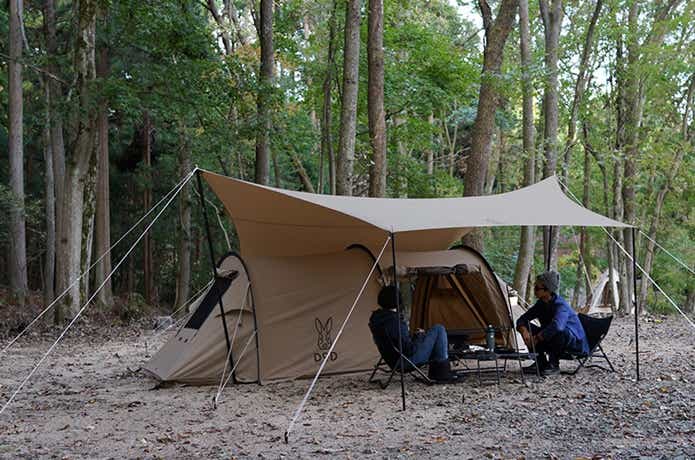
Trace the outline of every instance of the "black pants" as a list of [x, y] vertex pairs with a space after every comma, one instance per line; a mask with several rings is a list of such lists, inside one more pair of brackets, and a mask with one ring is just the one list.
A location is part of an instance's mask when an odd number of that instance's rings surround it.
[[[535, 345], [535, 352], [538, 353], [538, 364], [540, 368], [548, 367], [548, 360], [552, 367], [557, 367], [559, 364], [559, 356], [570, 347], [569, 347], [574, 341], [572, 336], [567, 329], [556, 333], [552, 338], [548, 339], [544, 338], [543, 341]], [[542, 329], [534, 324], [530, 324], [532, 334], [535, 335]], [[546, 353], [549, 357], [546, 359]]]

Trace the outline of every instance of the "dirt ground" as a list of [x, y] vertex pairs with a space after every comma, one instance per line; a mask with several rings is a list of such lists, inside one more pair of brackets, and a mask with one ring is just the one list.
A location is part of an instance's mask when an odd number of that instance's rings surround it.
[[[368, 374], [321, 378], [287, 444], [282, 437], [309, 384], [308, 380], [260, 386], [253, 384], [226, 387], [216, 410], [211, 407], [216, 388], [183, 386], [155, 389], [155, 382], [138, 371], [140, 364], [167, 339], [163, 335], [152, 341], [152, 333], [120, 328], [94, 328], [87, 334], [74, 334], [61, 343], [0, 418], [0, 458], [454, 458], [695, 458], [695, 331], [680, 317], [643, 320], [640, 334], [641, 381], [636, 383], [632, 319], [617, 319], [603, 344], [618, 372], [612, 373], [590, 368], [574, 376], [560, 375], [521, 383], [518, 372], [509, 372], [497, 386], [492, 379], [469, 378], [459, 384], [427, 386], [407, 378], [407, 412], [401, 411], [400, 384], [393, 384], [385, 390], [367, 382]], [[50, 335], [27, 336], [0, 359], [0, 400], [2, 405], [52, 342]]]

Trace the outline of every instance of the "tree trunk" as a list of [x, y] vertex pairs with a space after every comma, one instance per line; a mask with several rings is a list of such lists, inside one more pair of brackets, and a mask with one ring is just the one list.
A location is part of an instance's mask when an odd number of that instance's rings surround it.
[[498, 176], [500, 173], [500, 167], [504, 157], [504, 153], [506, 149], [506, 139], [500, 127], [496, 126], [494, 132], [496, 132], [496, 148], [492, 150], [485, 180], [484, 193], [486, 195], [492, 194], [498, 181]]
[[[454, 126], [453, 133], [450, 134], [446, 116], [443, 112], [441, 121], [448, 149], [448, 169], [449, 175], [453, 177], [454, 173], [455, 165], [456, 146], [458, 131], [458, 123], [455, 123]], [[454, 105], [454, 111], [458, 108]], [[429, 163], [428, 165], [428, 174], [429, 172]], [[441, 140], [441, 134], [440, 137]]]
[[[143, 193], [143, 209], [146, 211], [150, 209], [152, 205], [152, 183], [153, 179], [151, 169], [152, 138], [151, 134], [152, 130], [149, 113], [146, 110], [143, 116], [143, 128], [142, 132], [143, 142], [143, 164], [145, 171], [145, 181]], [[153, 251], [153, 243], [150, 232], [143, 238], [143, 268], [144, 294], [145, 302], [149, 305], [154, 305], [153, 282], [154, 274], [152, 257]]]
[[[73, 2], [73, 15], [76, 20], [74, 50], [74, 77], [75, 83], [73, 95], [74, 106], [72, 111], [74, 119], [71, 123], [74, 129], [73, 153], [66, 168], [65, 178], [64, 200], [58, 216], [60, 234], [58, 238], [58, 252], [56, 256], [57, 292], [62, 292], [78, 277], [82, 259], [83, 243], [84, 192], [95, 152], [97, 115], [91, 92], [96, 77], [95, 62], [95, 43], [97, 2], [86, 0]], [[80, 287], [78, 283], [71, 288], [63, 302], [69, 314], [75, 314], [80, 304]], [[63, 321], [59, 313], [56, 321]]]
[[290, 151], [290, 155], [293, 162], [295, 166], [297, 175], [299, 179], [302, 184], [304, 191], [311, 193], [316, 193], [310, 178], [299, 157], [295, 151]]
[[[484, 51], [483, 69], [479, 93], [477, 113], [472, 130], [471, 152], [466, 165], [464, 196], [477, 196], [482, 195], [489, 161], [494, 124], [494, 116], [498, 101], [497, 81], [502, 63], [504, 46], [513, 24], [518, 3], [518, 0], [502, 0], [496, 18], [493, 23], [490, 7], [486, 0], [479, 0], [479, 5], [482, 13], [486, 40]], [[482, 232], [475, 231], [466, 235], [464, 242], [475, 249], [482, 252], [483, 248]]]
[[53, 153], [51, 141], [51, 130], [50, 93], [48, 87], [47, 77], [44, 81], [44, 88], [46, 99], [45, 120], [45, 124], [43, 128], [43, 147], [45, 167], [45, 201], [46, 223], [46, 248], [44, 269], [43, 276], [44, 281], [43, 288], [44, 304], [47, 305], [51, 303], [55, 297], [54, 287], [55, 277], [55, 261], [56, 245], [55, 222], [55, 189], [54, 176]]
[[[603, 183], [603, 198], [604, 214], [611, 218], [614, 218], [609, 199], [610, 189], [608, 176], [606, 168], [605, 159], [600, 157], [588, 141], [589, 126], [586, 120], [582, 120], [582, 138], [585, 150], [589, 152], [595, 159], [600, 169]], [[606, 250], [608, 262], [609, 278], [609, 288], [612, 294], [611, 301], [611, 305], [613, 313], [617, 313], [616, 306], [614, 299], [618, 299], [618, 292], [615, 291], [615, 281], [614, 270], [615, 264], [614, 245], [610, 239], [606, 237]]]
[[[96, 231], [95, 240], [96, 256], [104, 258], [96, 265], [95, 276], [95, 284], [97, 288], [104, 282], [103, 288], [99, 291], [97, 299], [100, 306], [104, 308], [111, 308], [114, 304], [111, 279], [107, 277], [112, 269], [110, 249], [111, 245], [110, 226], [110, 195], [109, 190], [110, 186], [109, 149], [109, 136], [108, 105], [106, 100], [102, 97], [99, 103], [98, 124], [97, 183]], [[103, 80], [108, 77], [109, 69], [109, 61], [108, 48], [104, 47], [100, 49], [97, 65], [97, 77]]]
[[352, 179], [355, 150], [355, 141], [357, 109], [360, 37], [360, 0], [347, 0], [345, 24], [344, 43], [343, 88], [341, 110], [341, 121], [336, 176], [336, 194], [341, 195], [352, 195]]
[[[426, 166], [428, 175], [433, 175], [434, 171], [434, 150], [433, 145], [428, 145], [426, 152]], [[434, 115], [431, 111], [428, 117], [428, 122], [430, 129], [435, 123]], [[431, 135], [429, 139], [432, 139]]]
[[[677, 152], [669, 170], [665, 182], [657, 193], [656, 202], [652, 214], [652, 219], [649, 230], [649, 238], [647, 241], [644, 261], [642, 266], [647, 275], [651, 275], [651, 272], [655, 250], [655, 241], [659, 225], [660, 217], [663, 207], [666, 195], [669, 191], [672, 183], [678, 172], [684, 158], [685, 148], [681, 147]], [[689, 131], [689, 116], [693, 111], [693, 101], [695, 97], [695, 73], [690, 76], [686, 99], [685, 108], [682, 120], [682, 126], [681, 133], [685, 145], [689, 145], [692, 141], [692, 137]], [[648, 289], [651, 284], [648, 280], [647, 276], [643, 276], [639, 296], [639, 305], [643, 307], [647, 305], [646, 304]]]
[[[545, 161], [543, 177], [546, 178], [556, 174], [558, 154], [557, 144], [558, 124], [559, 120], [558, 97], [558, 54], [560, 31], [563, 18], [562, 0], [539, 0], [540, 11], [544, 26], [545, 48], [544, 58], [546, 75], [543, 106], [544, 116], [544, 136], [543, 141], [545, 156]], [[550, 259], [550, 267], [557, 271], [557, 247], [559, 232], [559, 227], [550, 232], [550, 227], [544, 227], [544, 260]]]
[[386, 131], [384, 105], [384, 61], [383, 38], [383, 0], [369, 0], [368, 37], [368, 119], [370, 139], [373, 155], [372, 163], [370, 169], [370, 184], [369, 197], [384, 197], [386, 192]]
[[257, 99], [257, 105], [258, 123], [256, 141], [256, 149], [255, 182], [266, 186], [269, 182], [270, 166], [270, 135], [272, 127], [271, 111], [270, 107], [272, 98], [274, 69], [273, 26], [273, 0], [260, 0], [260, 43], [261, 47], [260, 80]]
[[[638, 26], [639, 6], [638, 2], [632, 2], [628, 13], [627, 68], [625, 74], [625, 137], [622, 144], [625, 152], [624, 170], [622, 194], [624, 210], [624, 218], [627, 223], [634, 224], [636, 215], [636, 206], [635, 181], [637, 172], [636, 165], [639, 148], [637, 144], [639, 127], [641, 123], [640, 104], [639, 76], [637, 67], [639, 59]], [[634, 295], [632, 281], [634, 276], [632, 263], [627, 259], [625, 266], [626, 272], [625, 282], [630, 303]], [[628, 228], [622, 233], [626, 251], [633, 257], [637, 257], [632, 252], [632, 229]]]
[[[528, 0], [519, 0], [520, 46], [522, 70], [522, 94], [523, 98], [522, 117], [523, 153], [525, 159], [524, 166], [524, 186], [532, 185], [535, 181], [535, 158], [536, 154], [535, 143], [533, 84], [530, 68], [532, 62], [530, 26], [528, 7]], [[526, 299], [527, 283], [533, 262], [533, 258], [535, 247], [535, 227], [521, 227], [519, 252], [514, 275], [514, 286], [521, 299]]]
[[[625, 126], [623, 147], [625, 159], [623, 187], [622, 191], [625, 217], [626, 222], [636, 224], [636, 196], [635, 185], [637, 174], [637, 162], [639, 158], [639, 131], [641, 124], [644, 105], [643, 90], [647, 83], [646, 79], [648, 75], [643, 69], [646, 63], [642, 53], [643, 48], [658, 49], [663, 43], [667, 29], [665, 24], [671, 14], [680, 4], [682, 0], [673, 0], [660, 4], [656, 10], [649, 30], [643, 44], [638, 43], [638, 34], [642, 21], [639, 2], [631, 2], [628, 13], [627, 68], [625, 74]], [[631, 295], [636, 297], [637, 293], [632, 292], [633, 286], [632, 280], [635, 275], [632, 270], [632, 263], [627, 263], [627, 279]], [[632, 252], [632, 229], [624, 229], [624, 236], [625, 244], [627, 252]], [[637, 257], [636, 253], [631, 256]]]
[[[181, 191], [179, 197], [179, 241], [177, 246], [178, 252], [178, 266], [176, 282], [176, 293], [174, 305], [178, 307], [188, 300], [190, 295], [191, 277], [192, 270], [191, 265], [192, 240], [191, 215], [191, 196], [190, 185], [187, 184]], [[191, 160], [191, 153], [185, 127], [182, 122], [180, 127], [179, 170], [179, 176], [183, 176], [192, 170]]]
[[319, 178], [318, 193], [324, 193], [323, 187], [324, 173], [323, 167], [325, 158], [328, 162], [329, 178], [329, 194], [336, 194], [336, 175], [332, 133], [332, 91], [333, 71], [335, 64], [335, 40], [336, 28], [337, 0], [333, 0], [331, 14], [329, 21], [329, 35], [328, 50], [326, 62], [326, 70], [323, 83], [323, 104], [321, 122], [321, 156]]
[[575, 90], [570, 112], [570, 119], [568, 125], [568, 132], [564, 150], [562, 174], [565, 183], [568, 184], [568, 176], [570, 156], [571, 151], [575, 143], [577, 118], [579, 113], [579, 109], [582, 103], [585, 90], [591, 75], [587, 73], [589, 61], [594, 44], [594, 34], [597, 22], [601, 12], [603, 0], [597, 0], [595, 6], [586, 34], [578, 70], [578, 75], [575, 84]]
[[691, 281], [686, 290], [686, 297], [685, 312], [688, 312], [692, 314], [695, 313], [695, 287]]
[[[61, 111], [58, 107], [58, 103], [62, 98], [61, 89], [58, 82], [51, 78], [47, 78], [47, 85], [48, 97], [47, 104], [49, 115], [50, 141], [51, 146], [55, 197], [55, 201], [52, 206], [55, 214], [54, 228], [55, 236], [55, 247], [52, 291], [60, 293], [58, 283], [59, 262], [57, 260], [60, 256], [60, 243], [67, 234], [65, 230], [65, 215], [62, 211], [65, 207], [66, 166], [63, 127], [63, 116]], [[54, 0], [45, 0], [43, 5], [44, 23], [44, 31], [46, 43], [46, 51], [48, 59], [46, 66], [48, 71], [53, 75], [57, 75], [57, 67], [55, 63], [57, 56], [56, 21]], [[63, 306], [60, 302], [54, 306], [54, 321], [58, 323], [62, 322], [63, 312]]]
[[[88, 171], [84, 182], [82, 230], [79, 273], [87, 273], [91, 264], [92, 254], [94, 246], [96, 209], [97, 205], [97, 155], [93, 154], [90, 160]], [[90, 276], [84, 276], [80, 282], [80, 303], [84, 302], [90, 295]], [[98, 128], [95, 123], [94, 129], [96, 134], [94, 147], [95, 151], [97, 147]], [[94, 115], [98, 120], [98, 114]]]
[[[630, 288], [628, 287], [629, 281], [627, 277], [627, 265], [629, 262], [620, 247], [621, 246], [627, 250], [623, 237], [623, 232], [619, 230], [614, 230], [613, 235], [617, 243], [615, 244], [616, 264], [616, 268], [619, 273], [620, 304], [619, 313], [623, 315], [630, 314], [632, 302], [630, 296]], [[613, 181], [613, 207], [616, 220], [622, 221], [624, 211], [621, 193], [622, 187], [622, 171], [620, 159], [616, 159], [614, 164]]]
[[[579, 307], [579, 300], [582, 287], [586, 295], [586, 303], [590, 301], [592, 289], [591, 270], [592, 263], [589, 236], [586, 227], [581, 227], [579, 239], [579, 260], [577, 266], [576, 279], [574, 293], [572, 303], [575, 307]], [[589, 142], [587, 138], [584, 143], [585, 147], [584, 152], [583, 191], [582, 205], [586, 208], [590, 210], [590, 189], [591, 167], [591, 158], [589, 148]]]
[[10, 169], [10, 188], [14, 201], [11, 206], [10, 217], [9, 274], [10, 288], [18, 306], [23, 307], [28, 289], [26, 246], [26, 223], [24, 197], [23, 113], [22, 61], [22, 28], [23, 0], [10, 0], [9, 15], [9, 48], [8, 77], [9, 96], [8, 107], [8, 149]]

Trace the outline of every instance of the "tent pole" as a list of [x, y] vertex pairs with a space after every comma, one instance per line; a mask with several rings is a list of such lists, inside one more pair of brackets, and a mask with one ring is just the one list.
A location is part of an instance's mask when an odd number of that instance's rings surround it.
[[639, 326], [638, 322], [639, 316], [639, 311], [636, 276], [637, 272], [636, 259], [637, 256], [636, 251], [636, 244], [635, 240], [636, 232], [634, 226], [632, 229], [632, 250], [633, 280], [633, 295], [634, 311], [635, 333], [635, 343], [636, 365], [636, 379], [639, 383], [640, 378], [639, 363]]
[[[402, 317], [402, 310], [400, 300], [399, 284], [398, 280], [396, 260], [395, 243], [395, 234], [392, 232], [390, 233], [392, 252], [393, 273], [394, 279], [394, 284], [396, 288], [395, 296], [396, 298], [397, 312], [399, 320], [400, 321]], [[404, 381], [404, 360], [402, 359], [403, 355], [403, 345], [400, 325], [398, 331], [398, 341], [400, 361], [400, 378], [402, 402], [402, 410], [406, 411], [406, 405]]]
[[545, 264], [546, 268], [546, 271], [549, 271], [551, 266], [552, 248], [553, 228], [553, 227], [548, 225], [546, 235], [547, 233], [547, 240], [546, 247], [547, 251]]
[[[217, 273], [212, 242], [211, 233], [208, 220], [205, 201], [203, 193], [202, 182], [200, 176], [200, 170], [196, 170], [196, 176], [197, 182], [205, 226], [213, 276], [213, 279], [217, 279]], [[231, 350], [231, 345], [225, 315], [222, 298], [221, 294], [218, 299], [218, 303], [220, 310], [220, 317], [222, 322], [227, 348], [227, 353], [229, 357], [230, 366], [234, 368], [234, 362]], [[234, 376], [233, 380], [236, 384], [236, 379]]]

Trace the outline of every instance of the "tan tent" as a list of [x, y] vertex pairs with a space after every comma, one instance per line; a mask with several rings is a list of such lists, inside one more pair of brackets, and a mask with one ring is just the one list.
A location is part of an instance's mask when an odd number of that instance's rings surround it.
[[[509, 302], [505, 285], [500, 283], [482, 256], [469, 249], [445, 250], [473, 227], [523, 225], [626, 226], [575, 204], [562, 193], [555, 177], [514, 192], [484, 197], [434, 199], [380, 199], [316, 195], [261, 186], [207, 172], [200, 173], [223, 203], [239, 234], [242, 256], [228, 256], [219, 267], [217, 279], [209, 291], [198, 300], [190, 320], [144, 367], [160, 379], [197, 383], [218, 383], [227, 361], [227, 343], [216, 299], [221, 295], [227, 330], [232, 345], [230, 362], [237, 382], [265, 382], [315, 375], [354, 301], [355, 309], [339, 341], [329, 355], [324, 373], [344, 373], [370, 369], [378, 358], [367, 325], [380, 285], [378, 273], [366, 279], [374, 262], [374, 255], [382, 252], [389, 237], [395, 239], [397, 266], [418, 274], [411, 313], [412, 327], [426, 327], [438, 321], [451, 328], [478, 330], [491, 323], [499, 329], [498, 343], [510, 347], [514, 340]], [[381, 267], [392, 267], [391, 257], [380, 259]], [[346, 249], [352, 245], [363, 246], [367, 251]], [[472, 340], [483, 338], [473, 333]]]

